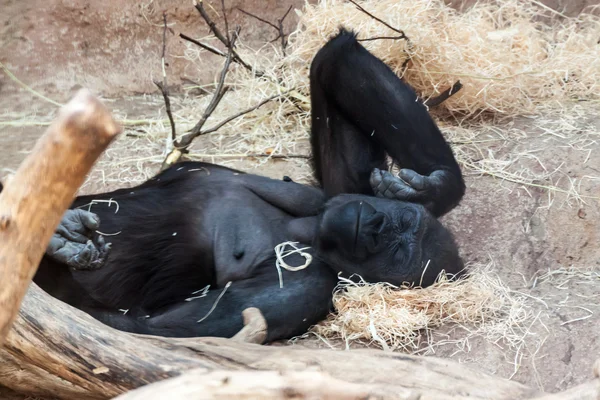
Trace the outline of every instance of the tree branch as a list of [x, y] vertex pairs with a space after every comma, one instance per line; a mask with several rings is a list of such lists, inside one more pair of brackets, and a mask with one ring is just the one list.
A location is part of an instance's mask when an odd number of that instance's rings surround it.
[[167, 23], [167, 19], [166, 12], [163, 12], [163, 22], [164, 26], [163, 33], [162, 52], [161, 61], [163, 80], [163, 82], [153, 81], [156, 86], [158, 87], [162, 94], [164, 101], [167, 115], [170, 123], [171, 129], [171, 137], [172, 143], [176, 143], [176, 129], [174, 119], [172, 114], [167, 82], [166, 67], [165, 56], [166, 58], [166, 41]]
[[350, 2], [354, 5], [362, 12], [379, 22], [400, 35], [401, 36], [397, 39], [404, 39], [408, 41], [409, 39], [406, 35], [403, 30], [394, 27], [390, 25], [390, 24], [379, 18], [374, 15], [366, 10], [353, 0], [347, 0]]
[[439, 105], [457, 93], [463, 86], [460, 81], [456, 81], [452, 86], [444, 91], [439, 95], [435, 97], [430, 98], [422, 102], [428, 107], [435, 107]]
[[[180, 37], [185, 40], [190, 42], [212, 53], [223, 57], [227, 57], [227, 54], [216, 48], [196, 40], [182, 33], [180, 33]], [[239, 62], [235, 59], [234, 60], [235, 62]]]
[[229, 39], [225, 36], [223, 34], [216, 25], [216, 24], [210, 17], [206, 11], [203, 6], [203, 2], [200, 1], [195, 4], [195, 7], [198, 11], [209, 27], [210, 31], [214, 34], [217, 39], [227, 47], [231, 49], [233, 56], [234, 60], [256, 76], [259, 77], [264, 75], [264, 73], [260, 71], [256, 70], [250, 65], [243, 60], [230, 44]]
[[282, 51], [284, 58], [286, 55], [286, 50], [288, 42], [287, 37], [288, 36], [284, 31], [283, 27], [283, 23], [286, 18], [293, 7], [291, 4], [290, 6], [281, 18], [277, 20], [277, 25], [256, 15], [242, 9], [238, 7], [239, 11], [251, 17], [272, 27], [278, 32], [278, 36], [270, 41], [273, 42], [277, 40], [281, 38], [281, 43]]
[[285, 92], [287, 93], [274, 95], [267, 98], [257, 104], [223, 120], [216, 125], [198, 134], [201, 135], [212, 133], [216, 131], [225, 125], [233, 120], [238, 118], [259, 108], [265, 104], [279, 97], [283, 96], [290, 92]]
[[51, 237], [85, 177], [103, 151], [121, 131], [105, 106], [87, 90], [81, 89], [60, 111], [57, 117], [40, 138], [31, 152], [19, 167], [14, 176], [4, 187], [0, 195], [0, 348], [11, 328]]

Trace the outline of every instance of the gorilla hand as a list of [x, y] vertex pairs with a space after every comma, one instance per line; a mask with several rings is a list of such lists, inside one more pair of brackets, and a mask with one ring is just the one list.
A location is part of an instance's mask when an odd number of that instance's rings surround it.
[[56, 231], [51, 239], [48, 247], [46, 251], [47, 255], [57, 261], [63, 263], [76, 270], [92, 270], [100, 268], [105, 262], [110, 251], [111, 243], [105, 243], [103, 236], [94, 234], [100, 224], [99, 218], [95, 214], [79, 209], [75, 209], [66, 211]]
[[376, 196], [391, 199], [422, 204], [424, 206], [435, 215], [439, 216], [444, 214], [448, 211], [440, 209], [441, 204], [445, 204], [447, 209], [451, 209], [455, 204], [448, 204], [445, 198], [447, 189], [453, 187], [453, 183], [455, 179], [450, 172], [443, 170], [438, 170], [434, 171], [428, 176], [422, 175], [410, 169], [400, 169], [399, 178], [387, 171], [383, 171], [376, 168], [371, 172], [370, 184]]

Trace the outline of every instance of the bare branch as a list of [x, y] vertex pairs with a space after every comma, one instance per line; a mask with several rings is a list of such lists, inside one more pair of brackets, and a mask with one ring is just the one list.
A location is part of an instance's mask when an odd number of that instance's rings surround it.
[[378, 36], [376, 37], [367, 38], [361, 39], [357, 39], [357, 41], [366, 41], [385, 40], [395, 40], [406, 39], [406, 37], [404, 36]]
[[229, 49], [225, 63], [221, 72], [218, 84], [212, 99], [207, 107], [198, 123], [194, 126], [190, 132], [185, 134], [177, 144], [176, 147], [180, 149], [186, 149], [191, 143], [193, 139], [201, 134], [201, 129], [207, 120], [214, 111], [226, 92], [229, 88], [224, 85], [225, 79], [232, 61], [233, 55], [233, 47], [237, 39], [240, 28], [238, 26], [231, 40]]
[[279, 30], [278, 26], [274, 24], [269, 21], [262, 18], [253, 14], [238, 7], [237, 9], [241, 12], [253, 18], [270, 26], [279, 31]]
[[233, 47], [233, 45], [231, 45], [231, 38], [229, 34], [229, 27], [228, 23], [227, 14], [225, 10], [225, 4], [224, 0], [221, 0], [222, 11], [224, 20], [225, 30], [225, 36], [227, 40], [226, 46], [229, 47], [229, 46]]
[[401, 39], [409, 40], [407, 36], [405, 34], [403, 30], [396, 28], [392, 26], [388, 23], [377, 17], [371, 13], [366, 10], [353, 0], [347, 0], [353, 4], [361, 11], [372, 18], [381, 23], [401, 36]]
[[162, 50], [161, 63], [163, 79], [163, 82], [154, 81], [154, 84], [158, 87], [162, 94], [164, 99], [167, 116], [168, 116], [171, 128], [171, 137], [172, 143], [176, 143], [176, 129], [174, 119], [172, 115], [170, 100], [168, 90], [166, 70], [166, 64], [165, 60], [166, 54], [166, 41], [167, 23], [167, 19], [166, 12], [163, 12], [163, 25], [164, 23], [163, 35]]
[[288, 42], [287, 37], [288, 35], [284, 32], [283, 23], [285, 19], [293, 8], [293, 5], [290, 6], [281, 18], [277, 20], [277, 25], [256, 15], [242, 9], [238, 7], [239, 11], [251, 17], [272, 27], [278, 32], [278, 36], [269, 42], [273, 42], [281, 38], [281, 43], [282, 51], [284, 58], [286, 55], [286, 50]]
[[[196, 40], [182, 33], [180, 33], [180, 37], [185, 40], [195, 44], [196, 45], [212, 53], [223, 57], [227, 57], [227, 54], [216, 48], [209, 45]], [[236, 61], [237, 63], [237, 60], [233, 60]]]
[[369, 12], [353, 0], [347, 0], [350, 2], [360, 11], [384, 25], [393, 31], [399, 34], [398, 36], [380, 36], [371, 38], [359, 39], [357, 41], [368, 41], [388, 39], [393, 40], [405, 40], [407, 44], [407, 48], [405, 51], [407, 58], [402, 65], [402, 72], [401, 76], [404, 76], [405, 73], [411, 58], [409, 50], [412, 48], [412, 43], [410, 39], [403, 30], [396, 28], [392, 26], [388, 23]]
[[200, 133], [201, 135], [206, 134], [212, 133], [216, 131], [225, 125], [233, 120], [238, 118], [259, 108], [265, 104], [279, 97], [283, 96], [290, 92], [286, 92], [286, 93], [274, 95], [262, 101], [254, 106], [244, 110], [234, 115], [227, 118], [219, 123], [213, 127], [206, 130]]
[[254, 73], [255, 76], [259, 77], [264, 75], [264, 73], [260, 71], [254, 70], [252, 66], [245, 62], [233, 48], [233, 46], [230, 46], [230, 42], [228, 38], [224, 36], [215, 23], [210, 17], [206, 11], [203, 6], [203, 2], [196, 2], [195, 7], [198, 11], [209, 27], [210, 31], [214, 34], [216, 38], [220, 41], [227, 47], [231, 49], [233, 55], [233, 59], [241, 65], [246, 69]]
[[267, 330], [268, 328], [267, 323], [261, 311], [257, 308], [252, 307], [246, 309], [242, 312], [244, 327], [235, 335], [231, 339], [235, 341], [247, 343], [262, 344], [264, 343], [267, 337]]
[[460, 81], [456, 81], [451, 87], [447, 89], [439, 95], [435, 97], [427, 99], [422, 103], [428, 107], [434, 107], [439, 105], [457, 93], [463, 86]]

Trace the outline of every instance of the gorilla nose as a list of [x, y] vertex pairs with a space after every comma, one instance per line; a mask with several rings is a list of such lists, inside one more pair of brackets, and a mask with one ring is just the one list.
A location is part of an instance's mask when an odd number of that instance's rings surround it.
[[353, 201], [340, 206], [335, 212], [328, 215], [321, 231], [323, 239], [329, 243], [335, 243], [340, 247], [353, 254], [358, 256], [366, 250], [370, 252], [375, 245], [369, 242], [376, 241], [375, 236], [379, 234], [382, 229], [385, 217], [372, 206], [366, 202], [362, 201]]

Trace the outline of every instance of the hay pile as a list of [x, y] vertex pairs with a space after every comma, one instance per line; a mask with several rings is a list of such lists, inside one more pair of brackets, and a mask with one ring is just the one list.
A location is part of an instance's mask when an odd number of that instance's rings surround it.
[[492, 272], [491, 265], [473, 267], [468, 276], [452, 282], [443, 277], [430, 287], [419, 289], [403, 287], [399, 288], [386, 283], [370, 284], [362, 281], [358, 283], [347, 280], [341, 281], [334, 296], [335, 314], [331, 314], [328, 319], [312, 328], [311, 332], [333, 347], [341, 343], [346, 349], [354, 345], [376, 347], [388, 350], [400, 350], [412, 353], [434, 352], [434, 347], [447, 343], [449, 338], [438, 335], [435, 329], [443, 326], [447, 333], [451, 330], [462, 329], [461, 339], [452, 341], [462, 344], [475, 336], [483, 337], [492, 342], [505, 341], [513, 351], [521, 346], [526, 336], [525, 323], [535, 319], [533, 313], [527, 306], [524, 297], [513, 292]]
[[[447, 6], [440, 0], [427, 1], [423, 0], [409, 1], [383, 0], [359, 2], [362, 7], [397, 28], [402, 29], [411, 40], [410, 47], [405, 41], [381, 40], [362, 42], [365, 46], [400, 74], [408, 53], [411, 59], [404, 78], [425, 98], [436, 95], [460, 79], [464, 86], [463, 90], [444, 104], [446, 110], [472, 116], [482, 111], [516, 114], [534, 111], [535, 105], [547, 100], [588, 99], [600, 96], [600, 48], [598, 41], [600, 30], [600, 18], [585, 14], [577, 18], [563, 19], [531, 2], [508, 0], [479, 3], [462, 14]], [[342, 23], [360, 33], [358, 38], [366, 38], [395, 35], [393, 31], [356, 9], [353, 4], [340, 0], [323, 0], [315, 5], [307, 5], [302, 13], [301, 28], [292, 38], [296, 56], [308, 61], [316, 50]], [[543, 14], [553, 18], [541, 20]]]

